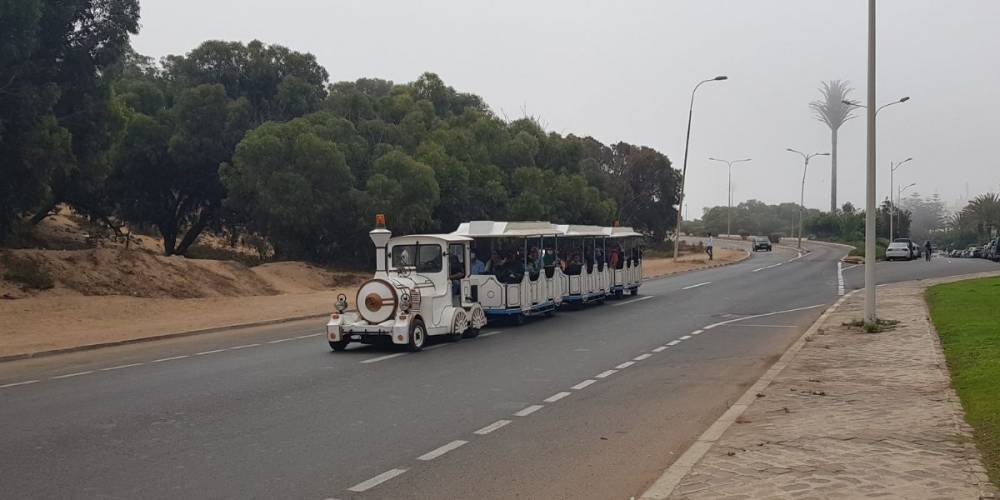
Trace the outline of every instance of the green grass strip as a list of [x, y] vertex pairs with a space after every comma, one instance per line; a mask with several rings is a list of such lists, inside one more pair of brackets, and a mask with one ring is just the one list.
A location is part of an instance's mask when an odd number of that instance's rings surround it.
[[939, 333], [954, 387], [965, 411], [967, 422], [973, 427], [975, 440], [982, 454], [990, 478], [995, 485], [1000, 486], [1000, 278], [985, 278], [939, 285], [929, 288], [927, 295], [932, 320]]

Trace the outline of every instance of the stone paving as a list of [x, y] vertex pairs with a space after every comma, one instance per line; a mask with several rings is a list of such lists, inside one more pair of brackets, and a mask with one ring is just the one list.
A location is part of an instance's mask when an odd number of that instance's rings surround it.
[[901, 321], [893, 330], [871, 335], [842, 324], [863, 318], [863, 293], [853, 294], [815, 331], [788, 365], [682, 479], [669, 498], [679, 499], [838, 498], [910, 498], [915, 499], [1000, 498], [987, 478], [957, 398], [951, 386], [937, 336], [930, 324], [922, 293], [927, 283], [912, 282], [879, 289], [879, 316]]

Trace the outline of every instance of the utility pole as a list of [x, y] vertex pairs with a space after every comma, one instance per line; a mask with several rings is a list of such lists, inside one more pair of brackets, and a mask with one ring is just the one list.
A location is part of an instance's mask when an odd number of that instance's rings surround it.
[[876, 0], [868, 0], [868, 63], [867, 86], [867, 102], [872, 105], [867, 108], [867, 157], [866, 202], [865, 253], [865, 315], [864, 322], [869, 328], [873, 328], [877, 325], [876, 304], [876, 275], [875, 271], [876, 249], [876, 219], [875, 215], [876, 179], [876, 109], [873, 105], [876, 101]]
[[[890, 218], [889, 239], [891, 243], [894, 238], [893, 221], [896, 211], [896, 203], [892, 201], [894, 182], [894, 172], [904, 164], [912, 160], [914, 158], [910, 157], [898, 163], [894, 164], [890, 161]], [[902, 201], [898, 198], [897, 196], [897, 201]]]

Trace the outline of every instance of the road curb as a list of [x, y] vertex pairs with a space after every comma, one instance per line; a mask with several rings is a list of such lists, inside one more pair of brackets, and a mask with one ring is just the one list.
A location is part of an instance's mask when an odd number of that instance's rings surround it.
[[696, 440], [639, 498], [643, 500], [660, 500], [668, 498], [684, 478], [722, 436], [725, 432], [746, 410], [756, 399], [758, 393], [762, 393], [785, 368], [806, 343], [806, 339], [817, 331], [820, 327], [844, 302], [859, 290], [855, 290], [843, 296], [827, 309], [782, 355], [734, 404], [706, 430]]
[[272, 325], [310, 319], [317, 319], [327, 317], [327, 313], [298, 316], [245, 323], [171, 333], [147, 337], [106, 342], [51, 350], [0, 356], [0, 362], [4, 362], [44, 357], [75, 352], [93, 350], [102, 348], [140, 343], [212, 333], [235, 329]]

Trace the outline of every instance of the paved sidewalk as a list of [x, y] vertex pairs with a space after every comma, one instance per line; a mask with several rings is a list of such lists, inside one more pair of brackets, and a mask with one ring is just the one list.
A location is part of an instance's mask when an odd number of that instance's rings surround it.
[[813, 333], [806, 338], [801, 350], [684, 477], [669, 497], [677, 499], [838, 498], [908, 498], [913, 499], [1000, 498], [987, 478], [956, 395], [952, 389], [937, 336], [930, 324], [922, 293], [928, 282], [912, 282], [879, 289], [880, 317], [902, 321], [894, 330], [872, 335], [841, 324], [863, 317], [863, 293], [853, 294]]

